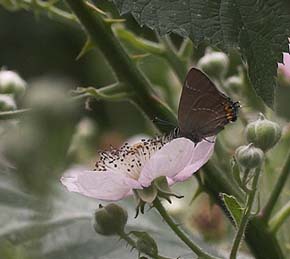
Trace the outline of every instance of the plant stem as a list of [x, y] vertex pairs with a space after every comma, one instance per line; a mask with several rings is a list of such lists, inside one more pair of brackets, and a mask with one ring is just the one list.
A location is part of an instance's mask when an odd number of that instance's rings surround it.
[[[260, 217], [256, 216], [255, 217], [251, 217], [248, 223], [247, 231], [245, 233], [245, 239], [251, 251], [256, 259], [282, 259], [284, 258], [279, 244], [275, 236], [270, 232], [266, 223]], [[244, 195], [238, 185], [234, 182], [230, 181], [226, 178], [225, 173], [210, 160], [203, 168], [204, 173], [203, 175], [204, 177], [203, 188], [216, 202], [224, 211], [226, 216], [228, 214], [227, 210], [223, 202], [220, 198], [220, 192], [235, 196], [239, 202], [245, 202]]]
[[289, 152], [285, 163], [283, 167], [280, 175], [276, 183], [268, 201], [261, 213], [260, 217], [267, 222], [268, 221], [279, 197], [280, 193], [281, 193], [283, 188], [287, 181], [287, 179], [290, 173], [290, 152]]
[[190, 38], [185, 38], [182, 43], [178, 52], [178, 54], [180, 57], [180, 58], [185, 60], [186, 61], [190, 61], [193, 56], [194, 49], [196, 48]]
[[16, 119], [20, 117], [30, 111], [32, 110], [28, 108], [29, 109], [21, 109], [13, 111], [0, 112], [0, 120], [3, 120]]
[[244, 172], [244, 174], [242, 180], [242, 185], [245, 186], [250, 172], [250, 169], [246, 168]]
[[270, 231], [274, 234], [276, 233], [279, 228], [285, 221], [290, 215], [290, 201], [288, 201], [288, 203], [282, 207], [280, 211], [278, 211], [274, 217], [269, 221], [269, 225]]
[[159, 37], [160, 43], [155, 43], [137, 36], [124, 28], [120, 28], [116, 27], [114, 30], [117, 36], [128, 43], [134, 48], [140, 51], [141, 50], [148, 53], [164, 58], [169, 64], [176, 74], [178, 78], [182, 84], [187, 72], [186, 64], [183, 61], [178, 55], [174, 47], [170, 41], [166, 36], [163, 38]]
[[255, 171], [255, 175], [253, 179], [252, 185], [252, 189], [247, 198], [246, 206], [244, 210], [240, 225], [235, 237], [234, 241], [230, 255], [230, 259], [236, 259], [237, 253], [239, 249], [242, 240], [251, 214], [251, 210], [253, 205], [256, 192], [257, 188], [258, 181], [260, 173], [261, 168], [257, 168]]
[[[226, 193], [229, 195], [233, 195], [239, 202], [243, 202], [245, 201], [243, 192], [241, 190], [237, 184], [233, 180], [228, 178], [225, 173], [223, 173], [221, 169], [216, 166], [214, 162], [210, 160], [207, 163], [202, 169], [204, 172], [205, 181], [203, 186], [205, 189], [210, 195], [219, 197], [219, 193]], [[215, 179], [214, 181], [211, 179]], [[208, 188], [210, 185], [210, 189]]]
[[[174, 124], [177, 123], [176, 118], [171, 110], [157, 97], [148, 81], [135, 65], [125, 51], [118, 40], [112, 32], [110, 25], [106, 24], [104, 20], [95, 13], [92, 12], [82, 0], [65, 0], [78, 18], [87, 32], [95, 46], [99, 48], [113, 69], [116, 74], [117, 78], [127, 86], [135, 93], [132, 99], [138, 106], [140, 106], [150, 119], [154, 119], [156, 117], [164, 119]], [[165, 130], [160, 124], [159, 128]]]
[[23, 1], [19, 1], [19, 6], [26, 10], [28, 9], [33, 11], [33, 8], [36, 8], [36, 11], [39, 11], [42, 15], [47, 13], [48, 17], [53, 18], [59, 22], [71, 25], [75, 25], [77, 24], [77, 20], [75, 16], [74, 15], [54, 6], [49, 3], [42, 1], [35, 1], [33, 4], [33, 1], [29, 0], [21, 0]]
[[[124, 233], [119, 233], [120, 238], [124, 240], [133, 248], [137, 249], [139, 251], [137, 246], [134, 240], [127, 234], [123, 232]], [[149, 256], [155, 259], [172, 259], [167, 257], [165, 257], [160, 255], [156, 255], [158, 256], [149, 253], [145, 253]], [[140, 252], [142, 252], [141, 250]]]
[[161, 56], [163, 56], [171, 66], [176, 74], [182, 85], [187, 73], [187, 67], [186, 65], [177, 53], [175, 48], [173, 45], [169, 36], [165, 36], [163, 37], [159, 37], [159, 39], [163, 44], [165, 46], [165, 50], [162, 54]]
[[159, 56], [163, 55], [165, 51], [165, 49], [161, 44], [150, 41], [139, 37], [130, 31], [129, 32], [126, 28], [120, 27], [116, 27], [114, 28], [113, 28], [115, 33], [118, 37], [119, 38], [127, 43], [129, 43], [131, 47], [140, 51], [141, 50], [147, 53], [148, 53]]
[[199, 258], [208, 259], [217, 259], [217, 257], [212, 256], [203, 251], [202, 249], [192, 242], [182, 230], [177, 226], [173, 220], [168, 214], [162, 204], [158, 198], [156, 198], [153, 202], [153, 206], [157, 209], [159, 213], [165, 221], [178, 237], [195, 253]]

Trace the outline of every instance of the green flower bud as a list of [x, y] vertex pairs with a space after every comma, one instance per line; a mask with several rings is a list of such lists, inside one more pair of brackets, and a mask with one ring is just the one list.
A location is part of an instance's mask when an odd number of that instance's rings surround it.
[[148, 233], [144, 232], [136, 231], [129, 232], [133, 234], [137, 237], [136, 245], [138, 250], [141, 252], [152, 255], [157, 256], [158, 254], [158, 249], [157, 245], [155, 241]]
[[9, 94], [23, 95], [25, 91], [27, 85], [26, 83], [16, 72], [7, 70], [4, 70], [0, 71], [0, 93]]
[[243, 81], [241, 77], [237, 76], [231, 76], [233, 77], [229, 77], [224, 83], [225, 88], [235, 93], [237, 93], [242, 89], [243, 85]]
[[12, 96], [3, 94], [0, 94], [0, 111], [8, 111], [15, 110], [17, 108], [16, 105], [14, 98]]
[[238, 147], [235, 152], [235, 156], [237, 161], [242, 167], [250, 169], [260, 166], [263, 160], [264, 154], [262, 150], [253, 146], [252, 142], [251, 144]]
[[127, 211], [117, 204], [111, 203], [102, 208], [101, 204], [100, 207], [95, 213], [95, 219], [94, 228], [96, 232], [102, 235], [116, 235], [120, 233], [124, 232], [124, 228], [127, 222], [128, 216]]
[[248, 124], [246, 130], [246, 135], [248, 142], [252, 142], [255, 146], [260, 148], [264, 151], [266, 151], [274, 146], [279, 140], [281, 136], [281, 127], [277, 123], [270, 121], [266, 119], [265, 118], [263, 114], [260, 114], [258, 120], [255, 121]]
[[211, 49], [207, 49], [206, 54], [198, 61], [197, 66], [203, 70], [210, 77], [219, 79], [224, 77], [228, 69], [229, 61], [227, 55], [222, 52], [220, 52], [212, 51]]

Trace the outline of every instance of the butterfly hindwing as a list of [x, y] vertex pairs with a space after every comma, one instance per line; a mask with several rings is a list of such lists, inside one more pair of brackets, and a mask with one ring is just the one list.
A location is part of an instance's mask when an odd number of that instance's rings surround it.
[[236, 107], [232, 107], [235, 103], [232, 102], [230, 98], [221, 93], [207, 76], [198, 69], [192, 68], [188, 73], [184, 83], [179, 106], [178, 114], [179, 126], [181, 135], [190, 138], [194, 141], [199, 141], [204, 138], [210, 136], [215, 135], [224, 128], [224, 127], [229, 121], [229, 109], [237, 109]]

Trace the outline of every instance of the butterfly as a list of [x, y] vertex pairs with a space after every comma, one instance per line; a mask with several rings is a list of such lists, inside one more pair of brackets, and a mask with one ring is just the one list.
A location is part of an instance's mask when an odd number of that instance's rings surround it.
[[186, 137], [196, 143], [200, 142], [202, 140], [206, 140], [206, 138], [218, 134], [228, 123], [236, 121], [240, 106], [239, 102], [232, 101], [231, 98], [225, 95], [219, 91], [211, 80], [201, 71], [195, 68], [191, 68], [186, 77], [183, 87], [178, 110], [178, 133], [179, 137]]

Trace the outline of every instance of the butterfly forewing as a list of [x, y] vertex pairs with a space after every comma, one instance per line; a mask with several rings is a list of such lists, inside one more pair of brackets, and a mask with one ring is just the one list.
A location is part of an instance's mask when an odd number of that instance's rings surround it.
[[232, 106], [233, 103], [230, 98], [221, 93], [207, 76], [198, 69], [192, 68], [188, 73], [184, 83], [179, 106], [178, 115], [179, 126], [181, 135], [193, 139], [193, 141], [199, 141], [203, 138], [217, 134], [228, 122], [227, 115], [225, 108], [227, 106]]

